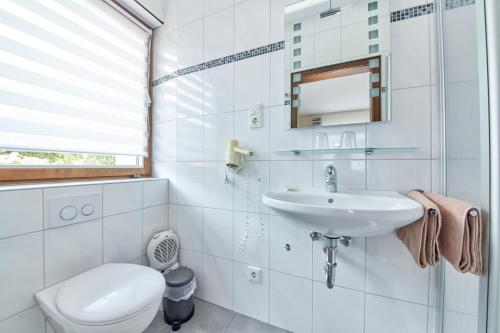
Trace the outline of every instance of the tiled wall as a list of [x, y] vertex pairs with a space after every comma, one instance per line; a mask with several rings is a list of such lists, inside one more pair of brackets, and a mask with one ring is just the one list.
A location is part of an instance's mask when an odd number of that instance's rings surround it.
[[[34, 292], [67, 279], [82, 272], [107, 262], [118, 262], [147, 263], [144, 259], [147, 242], [154, 232], [168, 228], [168, 180], [145, 180], [102, 184], [38, 188], [15, 190], [0, 189], [0, 333], [33, 333], [52, 332], [41, 311], [34, 301]], [[53, 228], [49, 228], [48, 213], [49, 198], [85, 195], [90, 193], [100, 195], [102, 202], [102, 214], [98, 214], [94, 220]]]
[[[337, 286], [330, 291], [324, 285], [322, 244], [311, 242], [308, 233], [293, 226], [283, 217], [272, 214], [258, 202], [260, 193], [290, 185], [324, 187], [324, 167], [332, 162], [338, 170], [340, 189], [395, 190], [405, 192], [415, 188], [431, 190], [438, 180], [439, 134], [437, 95], [435, 13], [426, 14], [391, 23], [392, 74], [392, 123], [322, 128], [320, 132], [328, 132], [331, 144], [338, 142], [342, 131], [355, 131], [359, 146], [417, 146], [420, 150], [413, 152], [366, 155], [362, 154], [310, 155], [299, 156], [275, 154], [276, 150], [312, 148], [315, 129], [287, 130], [283, 105], [284, 49], [172, 78], [154, 87], [154, 174], [170, 179], [170, 221], [181, 237], [181, 260], [195, 270], [199, 284], [198, 297], [269, 323], [297, 332], [341, 332], [392, 333], [433, 331], [434, 275], [431, 270], [417, 268], [403, 246], [394, 235], [354, 239], [353, 248], [340, 249]], [[291, 0], [168, 0], [167, 24], [155, 31], [154, 80], [174, 71], [222, 57], [284, 40], [284, 7]], [[236, 175], [228, 174], [231, 184], [225, 184], [224, 157], [227, 139], [235, 137], [241, 145], [254, 151], [256, 160], [249, 163], [248, 171]], [[249, 129], [247, 108], [253, 103], [264, 103], [263, 128]], [[248, 265], [263, 268], [262, 284], [253, 284], [246, 279]], [[427, 1], [393, 0], [389, 3], [391, 12], [423, 4]], [[248, 221], [251, 235], [258, 234], [263, 227], [262, 237], [249, 236], [244, 253], [239, 248]], [[291, 245], [291, 251], [284, 250], [287, 243]]]

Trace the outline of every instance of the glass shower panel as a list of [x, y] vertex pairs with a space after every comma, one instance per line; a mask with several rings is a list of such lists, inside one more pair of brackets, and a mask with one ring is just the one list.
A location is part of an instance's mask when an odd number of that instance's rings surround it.
[[[479, 94], [479, 74], [476, 8], [475, 1], [460, 0], [443, 0], [441, 4], [442, 16], [442, 41], [444, 69], [444, 82], [445, 118], [444, 128], [445, 132], [445, 166], [444, 174], [446, 195], [460, 199], [481, 207], [482, 192], [489, 190], [481, 187], [481, 173], [485, 170], [481, 156], [480, 108]], [[442, 327], [444, 333], [480, 333], [478, 327], [479, 320], [484, 320], [480, 316], [480, 278], [469, 273], [465, 274], [459, 273], [450, 264], [444, 263], [444, 286], [442, 285], [443, 308]]]

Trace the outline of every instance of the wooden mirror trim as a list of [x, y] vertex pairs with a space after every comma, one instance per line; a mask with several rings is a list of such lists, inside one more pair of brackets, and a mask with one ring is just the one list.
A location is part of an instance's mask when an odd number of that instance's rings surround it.
[[[381, 79], [381, 56], [375, 56], [326, 66], [290, 73], [291, 91], [291, 128], [298, 128], [298, 114], [299, 108], [294, 106], [294, 101], [299, 100], [299, 95], [293, 93], [295, 88], [300, 86], [301, 84], [308, 83], [345, 76], [359, 74], [368, 72], [372, 74], [378, 74], [379, 78], [378, 82], [370, 82], [370, 89], [379, 89], [379, 93], [378, 96], [370, 97], [370, 122], [382, 121], [381, 106]], [[370, 67], [370, 62], [375, 60], [377, 60], [379, 65], [378, 67]], [[293, 80], [298, 75], [300, 75], [300, 80]]]

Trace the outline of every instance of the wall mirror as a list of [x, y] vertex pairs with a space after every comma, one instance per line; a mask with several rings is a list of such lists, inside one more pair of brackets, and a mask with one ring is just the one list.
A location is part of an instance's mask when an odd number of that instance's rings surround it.
[[286, 7], [285, 12], [285, 95], [290, 114], [289, 123], [290, 128], [342, 125], [386, 121], [390, 121], [390, 16], [388, 0], [305, 0]]

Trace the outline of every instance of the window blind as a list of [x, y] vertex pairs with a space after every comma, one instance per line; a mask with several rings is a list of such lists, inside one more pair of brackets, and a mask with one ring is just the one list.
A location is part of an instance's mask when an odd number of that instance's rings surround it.
[[148, 156], [148, 51], [150, 34], [101, 0], [0, 0], [0, 149], [57, 152], [74, 152], [100, 154]]

